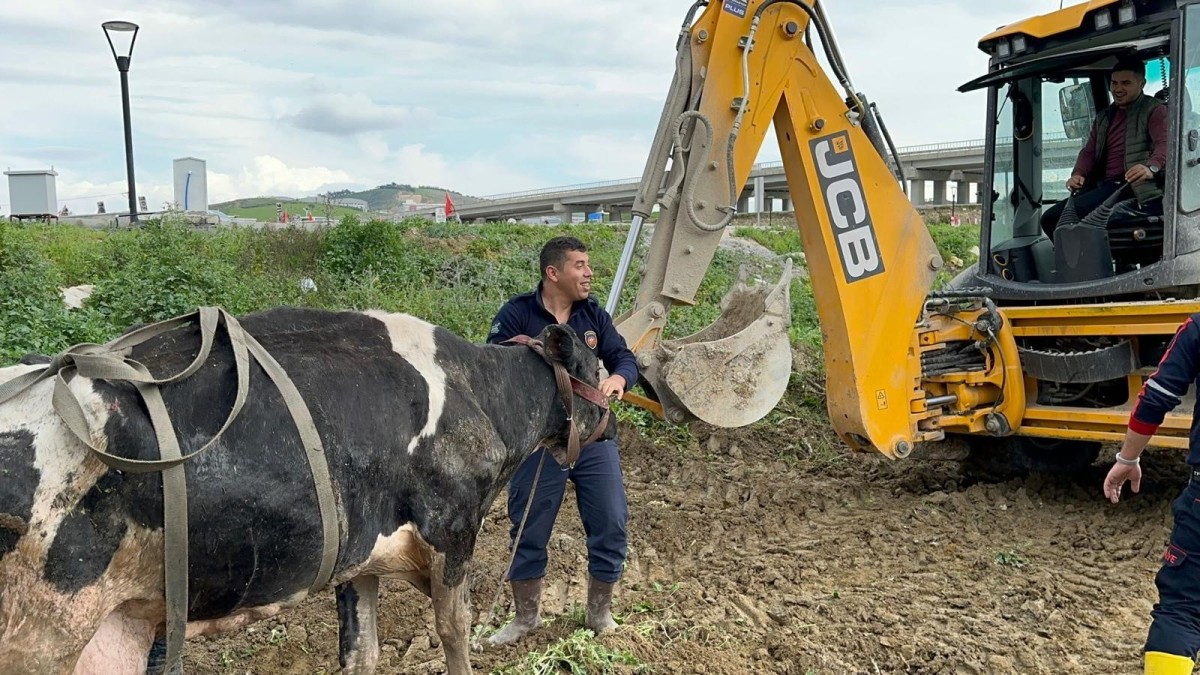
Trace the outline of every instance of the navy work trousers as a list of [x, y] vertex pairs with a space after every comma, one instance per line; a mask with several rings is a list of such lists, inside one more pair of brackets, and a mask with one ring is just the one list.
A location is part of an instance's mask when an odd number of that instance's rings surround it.
[[510, 541], [515, 539], [539, 462], [545, 453], [545, 460], [526, 524], [516, 554], [510, 576], [514, 582], [545, 577], [548, 558], [547, 547], [564, 496], [567, 480], [574, 482], [578, 507], [586, 537], [590, 575], [601, 582], [614, 583], [620, 579], [627, 552], [627, 532], [628, 510], [616, 441], [604, 440], [584, 446], [574, 467], [569, 469], [558, 464], [546, 450], [540, 448], [527, 458], [510, 481], [508, 493], [508, 510], [511, 521]]
[[1162, 652], [1194, 659], [1200, 649], [1200, 476], [1200, 471], [1193, 466], [1193, 479], [1173, 503], [1174, 524], [1169, 545], [1163, 555], [1163, 563], [1155, 579], [1160, 601], [1152, 609], [1152, 622], [1146, 642], [1146, 651]]
[[[1077, 216], [1081, 220], [1101, 205], [1123, 184], [1123, 179], [1115, 179], [1104, 180], [1090, 189], [1074, 196], [1074, 204]], [[1053, 241], [1054, 232], [1058, 227], [1060, 218], [1068, 200], [1064, 198], [1044, 212], [1041, 218], [1041, 225], [1047, 236]], [[1127, 196], [1132, 196], [1131, 191]]]

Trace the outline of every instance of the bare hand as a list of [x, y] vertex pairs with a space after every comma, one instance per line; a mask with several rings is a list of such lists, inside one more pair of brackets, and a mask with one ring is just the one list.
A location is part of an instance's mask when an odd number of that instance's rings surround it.
[[1066, 183], [1067, 190], [1077, 190], [1082, 189], [1085, 183], [1085, 177], [1080, 175], [1072, 175]]
[[605, 397], [610, 397], [614, 396], [619, 399], [623, 396], [626, 384], [625, 379], [620, 375], [611, 375], [599, 383], [598, 388]]
[[1142, 475], [1141, 465], [1128, 465], [1115, 462], [1104, 481], [1104, 495], [1114, 504], [1119, 501], [1122, 488], [1126, 481], [1130, 481], [1133, 494], [1139, 492]]
[[1144, 164], [1136, 164], [1128, 170], [1125, 176], [1125, 180], [1132, 184], [1137, 184], [1151, 179], [1155, 176], [1148, 166]]

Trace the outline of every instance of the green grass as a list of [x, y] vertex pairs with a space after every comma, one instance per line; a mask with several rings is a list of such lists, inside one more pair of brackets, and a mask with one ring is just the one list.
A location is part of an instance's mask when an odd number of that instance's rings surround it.
[[766, 247], [776, 254], [786, 254], [799, 253], [803, 251], [803, 245], [800, 231], [793, 227], [781, 228], [737, 227], [734, 232], [735, 236], [751, 239]]
[[650, 668], [641, 663], [635, 654], [627, 650], [614, 650], [596, 641], [593, 632], [587, 629], [578, 629], [568, 636], [551, 645], [544, 650], [530, 653], [517, 663], [494, 670], [492, 675], [557, 675], [564, 672], [573, 675], [595, 675], [617, 673], [650, 673]]
[[[174, 221], [148, 221], [142, 229], [97, 230], [61, 225], [0, 223], [0, 367], [30, 352], [55, 353], [80, 342], [105, 342], [133, 325], [187, 313], [202, 305], [221, 305], [237, 315], [282, 305], [345, 309], [378, 309], [406, 312], [440, 325], [471, 341], [482, 342], [498, 308], [509, 298], [536, 285], [538, 251], [550, 233], [576, 235], [588, 245], [595, 274], [594, 295], [604, 302], [625, 241], [625, 226], [568, 225], [551, 229], [535, 225], [433, 223], [419, 218], [396, 223], [347, 217], [329, 230], [224, 228], [205, 232]], [[791, 286], [792, 320], [790, 338], [807, 357], [793, 375], [784, 399], [763, 423], [778, 424], [790, 417], [817, 424], [825, 409], [821, 330], [809, 281], [796, 273]], [[665, 332], [667, 338], [689, 335], [710, 324], [720, 314], [720, 302], [743, 265], [770, 284], [779, 278], [780, 263], [719, 249], [696, 296], [696, 306], [672, 308]], [[618, 418], [661, 446], [682, 447], [694, 441], [689, 427], [666, 424], [638, 407], [617, 405]], [[931, 231], [944, 255], [967, 258], [978, 229], [933, 225]], [[795, 253], [800, 239], [795, 229], [738, 229], [780, 253]], [[67, 311], [61, 304], [59, 288], [86, 282], [96, 290], [83, 309]], [[780, 457], [828, 456], [829, 447], [781, 447]], [[629, 308], [635, 295], [639, 264], [636, 257], [620, 305]], [[315, 292], [301, 290], [302, 278], [316, 282]]]
[[1016, 569], [1020, 569], [1025, 567], [1027, 562], [1023, 555], [1018, 551], [1011, 549], [996, 552], [994, 559], [996, 564]]

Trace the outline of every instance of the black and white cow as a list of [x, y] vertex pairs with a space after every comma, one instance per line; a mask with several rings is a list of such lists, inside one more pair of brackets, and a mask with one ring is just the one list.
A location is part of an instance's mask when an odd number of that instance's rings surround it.
[[[335, 493], [341, 540], [332, 584], [337, 584], [343, 667], [352, 672], [372, 672], [378, 659], [375, 613], [379, 576], [406, 579], [430, 595], [450, 673], [469, 673], [466, 571], [486, 512], [519, 463], [540, 443], [564, 447], [571, 428], [549, 362], [556, 361], [585, 384], [595, 386], [599, 362], [568, 327], [552, 326], [541, 335], [545, 357], [524, 347], [476, 345], [409, 315], [282, 308], [248, 316], [240, 322], [284, 367], [307, 402], [324, 444]], [[86, 451], [52, 410], [50, 379], [0, 405], [0, 673], [145, 672], [147, 651], [164, 626], [161, 475], [113, 471]], [[322, 530], [311, 474], [292, 419], [275, 387], [255, 365], [249, 402], [220, 443], [186, 465], [190, 539], [189, 637], [236, 629], [303, 601], [321, 560]], [[144, 407], [131, 385], [78, 377], [69, 385], [85, 406], [97, 448], [129, 458], [156, 459], [159, 451]], [[233, 403], [232, 351], [224, 339], [199, 373], [162, 391], [185, 454], [200, 447], [217, 432]], [[132, 356], [158, 376], [181, 371], [197, 350], [198, 331], [189, 326], [137, 347]], [[602, 421], [601, 407], [575, 399], [575, 425], [586, 435]], [[0, 369], [0, 383], [29, 370], [33, 365]], [[609, 417], [602, 437], [614, 437], [616, 424]]]

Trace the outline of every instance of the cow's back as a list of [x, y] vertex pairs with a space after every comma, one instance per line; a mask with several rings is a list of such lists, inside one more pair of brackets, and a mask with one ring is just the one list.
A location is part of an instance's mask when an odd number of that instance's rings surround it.
[[[304, 397], [325, 447], [336, 496], [341, 540], [338, 570], [363, 562], [378, 539], [411, 522], [423, 523], [434, 504], [429, 491], [448, 488], [437, 484], [442, 473], [430, 447], [431, 433], [462, 397], [438, 366], [437, 349], [465, 349], [463, 342], [412, 317], [392, 316], [385, 320], [360, 313], [285, 308], [243, 317], [241, 323], [281, 364]], [[266, 606], [304, 592], [315, 577], [322, 548], [322, 531], [312, 478], [295, 426], [275, 386], [256, 364], [251, 369], [250, 395], [241, 413], [218, 443], [186, 465], [190, 528], [191, 620], [222, 617], [235, 609]], [[109, 470], [62, 525], [47, 561], [47, 574], [62, 589], [81, 588], [102, 573], [130, 523], [158, 529], [162, 522], [161, 478], [157, 473], [136, 475]], [[188, 380], [162, 389], [184, 455], [198, 449], [216, 434], [233, 405], [236, 381], [232, 353], [223, 330], [207, 363]], [[108, 413], [103, 425], [110, 453], [138, 459], [156, 459], [159, 453], [145, 408], [131, 385], [92, 382]], [[180, 372], [191, 361], [199, 343], [198, 330], [191, 328], [172, 332], [135, 349], [133, 356], [160, 377]]]

